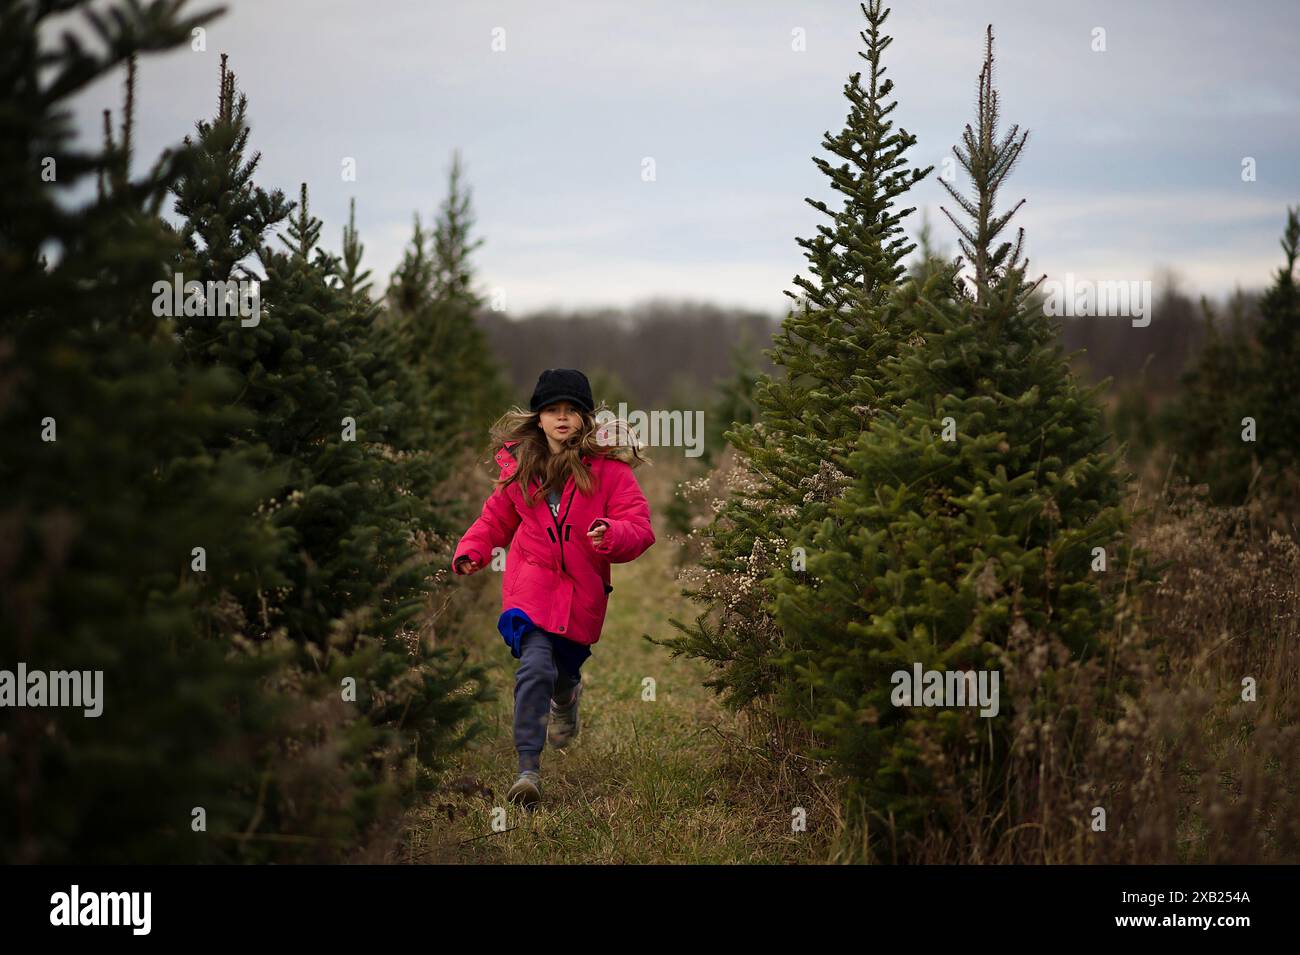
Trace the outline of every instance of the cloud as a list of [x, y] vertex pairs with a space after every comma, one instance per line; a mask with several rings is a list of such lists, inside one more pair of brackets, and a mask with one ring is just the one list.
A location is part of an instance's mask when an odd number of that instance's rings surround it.
[[[783, 308], [791, 277], [806, 265], [795, 236], [811, 236], [822, 218], [802, 200], [839, 198], [811, 162], [825, 130], [839, 131], [848, 105], [841, 91], [848, 74], [863, 69], [858, 4], [776, 0], [710, 5], [671, 0], [636, 10], [598, 0], [441, 4], [403, 0], [368, 6], [347, 0], [230, 0], [231, 12], [209, 27], [208, 53], [182, 51], [143, 60], [139, 87], [138, 166], [181, 137], [214, 106], [218, 53], [228, 51], [251, 105], [252, 147], [264, 154], [258, 182], [296, 197], [299, 181], [308, 182], [326, 243], [334, 248], [353, 197], [367, 260], [382, 288], [408, 240], [414, 210], [427, 222], [443, 197], [452, 150], [462, 150], [484, 246], [477, 258], [484, 284], [511, 288], [512, 310], [549, 302], [624, 302], [651, 294], [688, 294], [757, 307]], [[1248, 13], [1207, 0], [1045, 7], [1036, 0], [1004, 0], [984, 5], [940, 0], [894, 6], [888, 67], [899, 105], [892, 118], [920, 138], [910, 157], [918, 165], [940, 162], [969, 121], [985, 23], [995, 23], [1004, 119], [1033, 129], [1026, 156], [1003, 195], [1028, 198], [1020, 216], [1034, 260], [1059, 268], [1146, 271], [1168, 262], [1209, 287], [1263, 283], [1276, 265], [1276, 239], [1300, 162], [1299, 93], [1276, 64], [1295, 62], [1300, 52], [1300, 9], [1290, 2], [1256, 2]], [[99, 84], [77, 107], [83, 140], [97, 143], [101, 108], [120, 106], [120, 81]], [[906, 202], [930, 208], [938, 239], [953, 245], [951, 229], [936, 209], [946, 196], [931, 177]], [[1260, 159], [1260, 183], [1240, 184], [1237, 167], [1244, 154]], [[1108, 53], [1090, 51], [1093, 27], [1107, 28]], [[357, 159], [358, 182], [340, 181], [343, 156]], [[657, 160], [658, 182], [639, 180], [644, 156]], [[807, 53], [790, 50], [793, 28], [806, 30]], [[490, 49], [495, 27], [505, 28], [506, 53]]]

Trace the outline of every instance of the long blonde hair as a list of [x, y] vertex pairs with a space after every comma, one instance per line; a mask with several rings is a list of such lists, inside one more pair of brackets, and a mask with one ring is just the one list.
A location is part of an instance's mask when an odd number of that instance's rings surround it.
[[543, 493], [563, 488], [567, 477], [572, 476], [579, 491], [585, 495], [592, 492], [594, 485], [590, 470], [582, 461], [583, 456], [596, 455], [624, 461], [634, 468], [651, 462], [641, 452], [641, 444], [625, 420], [614, 417], [602, 400], [593, 413], [577, 407], [582, 426], [564, 441], [562, 450], [553, 454], [540, 423], [540, 413], [513, 406], [490, 427], [490, 454], [507, 442], [519, 442], [511, 448], [518, 465], [509, 477], [496, 479], [500, 488], [518, 479], [527, 506], [533, 506], [532, 485], [534, 477], [541, 480]]

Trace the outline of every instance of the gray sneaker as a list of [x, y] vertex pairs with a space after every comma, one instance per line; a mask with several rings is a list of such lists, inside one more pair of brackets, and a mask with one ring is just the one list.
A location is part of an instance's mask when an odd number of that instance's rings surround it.
[[520, 772], [507, 794], [507, 802], [525, 807], [529, 807], [541, 800], [540, 773], [531, 771]]
[[579, 703], [583, 685], [580, 681], [575, 687], [571, 701], [565, 705], [561, 705], [552, 700], [550, 704], [550, 712], [548, 726], [548, 741], [553, 748], [565, 748], [578, 733], [580, 728]]

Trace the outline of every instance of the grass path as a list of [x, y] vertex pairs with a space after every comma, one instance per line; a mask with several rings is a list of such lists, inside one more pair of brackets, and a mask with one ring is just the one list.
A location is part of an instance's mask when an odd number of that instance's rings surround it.
[[[820, 861], [829, 827], [816, 825], [811, 796], [799, 796], [798, 785], [764, 756], [761, 748], [747, 745], [741, 719], [723, 710], [703, 683], [709, 668], [699, 661], [670, 657], [668, 651], [645, 640], [641, 635], [670, 636], [669, 618], [692, 619], [692, 605], [680, 596], [672, 562], [677, 547], [658, 526], [658, 542], [637, 561], [613, 566], [613, 590], [602, 636], [583, 668], [582, 732], [565, 751], [546, 749], [542, 755], [543, 802], [531, 813], [506, 805], [504, 798], [516, 766], [512, 735], [514, 661], [496, 629], [501, 583], [491, 575], [466, 623], [474, 658], [487, 665], [498, 699], [486, 707], [487, 729], [446, 773], [442, 789], [414, 814], [402, 861], [452, 863], [788, 863]], [[657, 519], [671, 487], [671, 476], [658, 466], [638, 472]], [[808, 832], [792, 832], [792, 808], [808, 807]], [[643, 700], [643, 680], [654, 679], [655, 700]]]

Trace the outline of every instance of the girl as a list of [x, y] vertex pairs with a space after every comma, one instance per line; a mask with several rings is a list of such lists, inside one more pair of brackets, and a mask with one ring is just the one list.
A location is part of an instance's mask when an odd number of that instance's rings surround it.
[[518, 776], [506, 798], [526, 807], [540, 800], [540, 753], [547, 738], [556, 749], [567, 745], [579, 730], [578, 707], [582, 686], [579, 669], [600, 637], [610, 590], [610, 564], [632, 561], [655, 543], [648, 503], [632, 472], [644, 461], [635, 442], [610, 444], [611, 427], [598, 425], [588, 378], [576, 369], [548, 369], [541, 374], [530, 402], [530, 414], [513, 408], [491, 429], [500, 475], [483, 511], [458, 544], [452, 562], [456, 574], [472, 574], [490, 562], [496, 549], [509, 547], [503, 582], [501, 632], [520, 661], [515, 682], [514, 740], [518, 756]]

